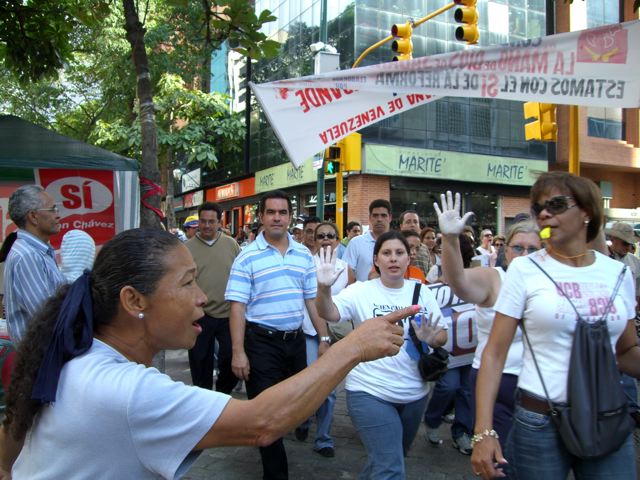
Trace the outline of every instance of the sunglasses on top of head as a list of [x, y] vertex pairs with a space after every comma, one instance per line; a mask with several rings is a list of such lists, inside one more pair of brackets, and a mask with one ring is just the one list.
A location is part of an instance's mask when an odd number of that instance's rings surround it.
[[531, 210], [535, 217], [538, 217], [543, 210], [545, 210], [549, 213], [553, 215], [561, 214], [570, 208], [575, 207], [577, 203], [570, 204], [568, 203], [574, 199], [570, 196], [564, 195], [560, 195], [551, 198], [542, 204], [536, 203], [532, 204]]

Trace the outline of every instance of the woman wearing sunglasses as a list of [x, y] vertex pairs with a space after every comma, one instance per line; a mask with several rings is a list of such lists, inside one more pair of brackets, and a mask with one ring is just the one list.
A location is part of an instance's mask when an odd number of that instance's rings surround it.
[[[571, 302], [585, 321], [598, 321], [603, 315], [604, 303], [608, 303], [621, 271], [620, 263], [588, 248], [588, 243], [599, 235], [603, 219], [602, 200], [597, 186], [590, 180], [564, 172], [549, 172], [541, 175], [533, 186], [530, 194], [532, 213], [545, 237], [545, 248], [525, 258], [516, 258], [512, 262], [495, 305], [496, 315], [488, 342], [484, 350], [477, 382], [476, 434], [472, 462], [474, 472], [486, 479], [503, 476], [497, 465], [506, 463], [496, 436], [492, 419], [502, 371], [508, 351], [519, 324], [524, 324], [530, 343], [524, 342], [523, 366], [518, 381], [513, 426], [507, 442], [509, 460], [518, 479], [566, 479], [571, 469], [575, 479], [636, 479], [633, 439], [631, 434], [617, 451], [596, 459], [581, 459], [570, 454], [565, 447], [551, 418], [542, 378], [552, 403], [567, 402], [567, 382], [576, 318]], [[606, 318], [612, 346], [621, 370], [636, 377], [640, 372], [640, 350], [637, 346], [633, 318], [635, 313], [634, 284], [627, 271]], [[547, 277], [534, 263], [538, 264], [554, 281]]]
[[[450, 191], [446, 196], [441, 194], [442, 210], [434, 204], [443, 236], [442, 245], [442, 267], [445, 280], [460, 299], [476, 305], [476, 315], [478, 342], [472, 366], [471, 374], [472, 404], [475, 404], [475, 387], [482, 354], [488, 340], [495, 314], [494, 306], [502, 287], [505, 270], [499, 267], [481, 267], [465, 269], [460, 256], [459, 234], [463, 231], [466, 221], [474, 212], [468, 212], [461, 219], [460, 212], [460, 193], [455, 193], [455, 203]], [[493, 427], [497, 432], [503, 448], [512, 424], [514, 406], [514, 395], [522, 363], [522, 342], [521, 333], [518, 329], [509, 349], [500, 381], [493, 417]], [[531, 222], [521, 222], [513, 225], [509, 230], [506, 237], [505, 268], [517, 257], [530, 254], [540, 249], [541, 245], [537, 226]]]
[[[429, 387], [422, 379], [418, 370], [417, 362], [419, 355], [409, 336], [409, 321], [402, 323], [405, 334], [405, 343], [398, 356], [380, 361], [369, 362], [351, 371], [348, 375], [345, 386], [350, 417], [359, 434], [367, 453], [367, 462], [359, 477], [365, 479], [405, 479], [404, 458], [418, 430], [421, 416], [424, 411]], [[417, 282], [403, 278], [410, 261], [409, 246], [403, 234], [397, 231], [390, 231], [379, 236], [375, 242], [373, 260], [380, 277], [363, 282], [356, 282], [332, 297], [330, 288], [339, 274], [335, 270], [335, 255], [323, 250], [320, 256], [320, 264], [317, 271], [318, 287], [316, 302], [320, 316], [331, 322], [352, 320], [358, 325], [371, 316], [378, 316], [415, 303], [421, 306], [422, 319], [419, 326], [413, 324], [418, 338], [432, 347], [443, 346], [447, 339], [446, 331], [439, 324], [441, 313], [434, 295], [424, 286], [419, 289], [419, 298], [413, 301]]]
[[[335, 456], [333, 437], [329, 436], [333, 418], [333, 414], [336, 397], [334, 389], [315, 413], [315, 417], [317, 422], [316, 435], [314, 443], [314, 451], [323, 457], [330, 458]], [[327, 249], [331, 252], [337, 252], [340, 243], [337, 226], [330, 222], [322, 222], [317, 225], [314, 232], [315, 244], [314, 262], [319, 266], [320, 260], [320, 253], [323, 249]], [[321, 343], [326, 348], [331, 344], [331, 337], [319, 337], [305, 309], [302, 328], [305, 334], [307, 359], [307, 365], [312, 365], [318, 358], [318, 353]], [[343, 260], [336, 258], [334, 269], [338, 276], [335, 282], [331, 287], [331, 295], [335, 295], [345, 288], [348, 282], [347, 265]], [[311, 420], [307, 419], [303, 424], [296, 428], [296, 438], [303, 442], [307, 437]], [[346, 334], [353, 327], [352, 323], [349, 329], [342, 333]]]

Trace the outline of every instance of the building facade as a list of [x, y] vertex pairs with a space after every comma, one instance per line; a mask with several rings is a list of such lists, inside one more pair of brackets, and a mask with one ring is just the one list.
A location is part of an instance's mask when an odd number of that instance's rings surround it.
[[[345, 221], [355, 219], [366, 223], [368, 202], [375, 198], [388, 198], [392, 202], [395, 218], [405, 209], [417, 209], [425, 225], [438, 223], [432, 206], [447, 189], [462, 192], [465, 209], [475, 211], [475, 227], [501, 229], [508, 220], [528, 208], [526, 198], [537, 171], [546, 171], [548, 167], [548, 147], [542, 143], [524, 141], [522, 102], [486, 99], [444, 98], [387, 119], [360, 131], [363, 145], [363, 171], [347, 176], [345, 194], [347, 198]], [[418, 19], [450, 3], [445, 0], [413, 0], [400, 2], [388, 0], [327, 1], [327, 43], [336, 47], [341, 56], [341, 69], [347, 69], [366, 48], [390, 34], [392, 24]], [[320, 40], [322, 1], [292, 0], [286, 1], [256, 0], [256, 11], [269, 8], [279, 20], [265, 26], [265, 33], [283, 44], [282, 55], [270, 61], [260, 61], [254, 71], [254, 81], [261, 82], [313, 74], [313, 59], [309, 45]], [[479, 0], [477, 7], [479, 14], [480, 46], [516, 41], [546, 34], [546, 1], [542, 0]], [[452, 9], [416, 28], [413, 33], [413, 57], [477, 48], [455, 40], [455, 24]], [[251, 123], [251, 156], [256, 175], [287, 160], [266, 120], [256, 110]], [[314, 179], [309, 175], [310, 183], [294, 187], [301, 213], [315, 214], [316, 187]], [[361, 62], [362, 66], [390, 61], [393, 55], [388, 44], [371, 53]], [[330, 200], [336, 185], [330, 178], [326, 183], [326, 217], [333, 218], [335, 210]], [[310, 171], [312, 159], [302, 167]]]
[[[579, 156], [581, 164], [581, 175], [592, 179], [600, 186], [605, 198], [605, 207], [611, 207], [610, 220], [621, 218], [618, 209], [633, 210], [640, 206], [640, 133], [639, 109], [632, 109], [579, 107]], [[574, 31], [638, 19], [639, 11], [633, 12], [633, 2], [621, 0], [588, 0], [565, 5], [564, 2], [555, 2], [556, 32]], [[568, 124], [569, 113], [567, 107], [559, 106], [557, 118], [560, 127], [558, 135], [556, 162], [550, 165], [550, 169], [567, 170], [569, 150], [568, 128], [562, 128]]]
[[[568, 169], [569, 150], [568, 127], [568, 107], [558, 106], [558, 142], [548, 144], [525, 140], [522, 102], [449, 97], [440, 99], [387, 119], [362, 130], [363, 170], [346, 175], [344, 194], [344, 220], [367, 221], [367, 206], [374, 198], [387, 198], [392, 202], [394, 219], [405, 209], [417, 209], [424, 224], [435, 225], [437, 220], [432, 206], [446, 190], [459, 191], [463, 197], [463, 209], [475, 211], [474, 227], [503, 231], [517, 214], [528, 211], [528, 191], [539, 171]], [[278, 19], [264, 26], [264, 33], [282, 44], [281, 54], [271, 60], [262, 60], [253, 64], [251, 80], [258, 83], [313, 74], [314, 60], [309, 46], [321, 39], [321, 29], [326, 28], [327, 42], [341, 53], [341, 69], [348, 69], [366, 48], [389, 35], [392, 24], [418, 19], [448, 4], [446, 0], [255, 0], [256, 11], [270, 9]], [[582, 174], [600, 184], [609, 207], [631, 209], [639, 207], [640, 129], [637, 109], [612, 109], [580, 107], [579, 143]], [[639, 16], [632, 11], [632, 2], [621, 0], [586, 0], [572, 3], [550, 0], [478, 0], [480, 47], [631, 20]], [[317, 195], [317, 177], [311, 158], [298, 170], [290, 164], [267, 120], [254, 101], [250, 119], [250, 168], [245, 174], [254, 173], [254, 194], [221, 202], [228, 211], [229, 218], [241, 218], [246, 223], [255, 219], [255, 201], [262, 193], [278, 188], [289, 190], [294, 202], [295, 214], [316, 215]], [[451, 10], [417, 27], [413, 34], [413, 57], [477, 48], [454, 39], [456, 25]], [[335, 219], [335, 180], [329, 176], [325, 181], [325, 218]], [[391, 61], [390, 43], [373, 52], [361, 62], [361, 66]], [[327, 7], [326, 15], [321, 11], [324, 3]]]

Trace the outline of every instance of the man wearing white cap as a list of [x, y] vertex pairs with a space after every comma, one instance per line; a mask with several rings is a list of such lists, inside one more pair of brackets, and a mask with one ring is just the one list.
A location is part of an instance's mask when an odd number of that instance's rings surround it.
[[303, 235], [304, 226], [301, 222], [300, 224], [296, 224], [292, 229], [292, 234], [294, 239], [297, 243], [301, 243], [303, 242], [304, 234]]

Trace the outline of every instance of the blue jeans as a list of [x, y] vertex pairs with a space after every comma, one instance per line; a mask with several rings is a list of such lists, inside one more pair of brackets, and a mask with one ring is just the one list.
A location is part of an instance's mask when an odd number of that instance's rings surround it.
[[639, 407], [637, 402], [638, 398], [638, 391], [636, 381], [636, 379], [626, 374], [621, 373], [621, 381], [623, 389], [625, 394], [629, 400], [629, 410], [631, 413], [639, 411]]
[[388, 402], [364, 392], [346, 390], [346, 395], [348, 411], [353, 424], [357, 430], [367, 453], [367, 462], [358, 478], [362, 480], [401, 480], [405, 478], [404, 457], [408, 451], [420, 425], [420, 420], [426, 404], [426, 396], [413, 402], [404, 404]]
[[518, 405], [515, 409], [513, 426], [507, 444], [509, 455], [511, 477], [520, 480], [565, 480], [572, 469], [575, 480], [615, 480], [636, 478], [635, 453], [632, 434], [619, 449], [603, 458], [591, 460], [580, 459], [571, 455], [565, 448], [554, 424], [549, 416], [527, 410]]
[[424, 420], [427, 427], [431, 429], [438, 428], [442, 422], [442, 417], [445, 412], [453, 400], [455, 403], [455, 418], [451, 430], [452, 438], [455, 440], [464, 434], [471, 434], [473, 428], [472, 423], [470, 375], [471, 365], [452, 368], [437, 382], [424, 416]]
[[[334, 448], [334, 443], [333, 439], [330, 435], [330, 430], [332, 425], [334, 408], [336, 400], [336, 393], [334, 389], [318, 409], [315, 414], [317, 424], [316, 435], [314, 445], [314, 450], [319, 450], [326, 447]], [[306, 343], [307, 365], [310, 365], [318, 359], [318, 336], [312, 336], [305, 334]], [[310, 419], [308, 419], [298, 428], [309, 429]]]

